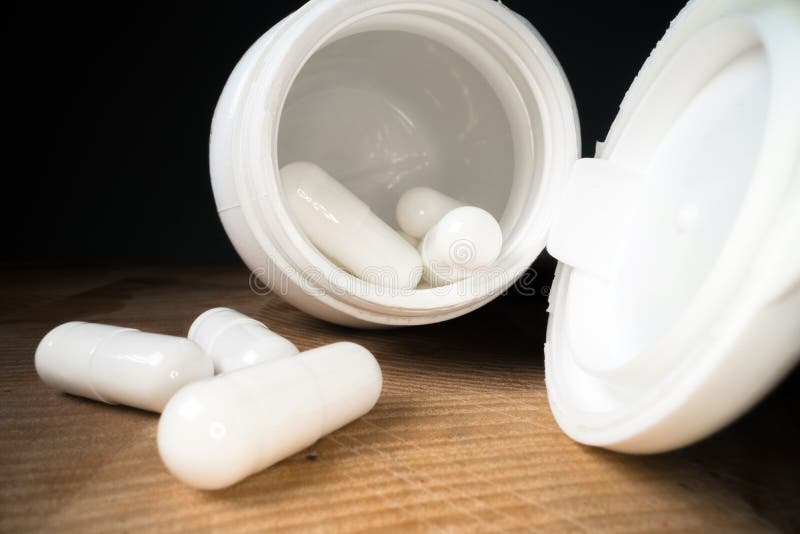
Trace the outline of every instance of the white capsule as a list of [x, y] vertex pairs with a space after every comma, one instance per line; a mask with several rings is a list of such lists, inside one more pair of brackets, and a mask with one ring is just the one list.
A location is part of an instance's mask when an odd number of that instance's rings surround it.
[[161, 458], [169, 471], [186, 484], [202, 489], [217, 489], [229, 486], [311, 445], [323, 436], [367, 413], [378, 400], [383, 383], [379, 364], [368, 350], [354, 343], [342, 342], [314, 349], [289, 358], [284, 358], [238, 370], [186, 386], [169, 401], [160, 419], [158, 429], [158, 445]]
[[376, 284], [404, 289], [414, 288], [419, 281], [422, 271], [419, 253], [394, 230], [371, 211], [367, 205], [336, 180], [315, 164], [304, 162], [293, 162], [280, 170], [289, 208], [302, 230], [315, 246], [337, 264], [357, 277]]
[[189, 329], [188, 338], [198, 344], [212, 359], [216, 373], [223, 373], [299, 353], [295, 345], [272, 331], [262, 323], [234, 310], [220, 307], [208, 310], [196, 318]]
[[500, 253], [503, 241], [502, 232], [498, 223], [492, 215], [480, 208], [469, 206], [463, 206], [450, 211], [428, 231], [420, 245], [420, 253], [422, 257], [425, 279], [434, 286], [443, 283], [450, 283], [470, 276], [478, 269], [486, 267], [496, 260]]
[[112, 404], [122, 404], [159, 413], [174, 393], [188, 383], [213, 376], [213, 363], [197, 344], [185, 338], [143, 332], [134, 329], [83, 322], [69, 322], [54, 328], [42, 339], [35, 352], [35, 366], [40, 378], [47, 384], [64, 392]]
[[422, 239], [429, 230], [448, 212], [463, 205], [462, 203], [436, 190], [426, 187], [416, 187], [406, 191], [399, 199], [396, 209], [396, 218], [401, 229], [407, 234], [417, 239]]

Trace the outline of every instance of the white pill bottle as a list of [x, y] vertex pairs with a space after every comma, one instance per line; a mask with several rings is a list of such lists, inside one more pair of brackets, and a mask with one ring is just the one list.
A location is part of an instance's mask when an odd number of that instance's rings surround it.
[[[800, 4], [793, 0], [693, 0], [683, 9], [647, 60], [623, 100], [618, 115], [595, 157], [581, 160], [577, 111], [569, 85], [552, 51], [528, 22], [492, 0], [312, 0], [266, 33], [246, 53], [232, 73], [217, 105], [211, 132], [210, 161], [213, 188], [220, 217], [238, 253], [260, 280], [298, 308], [330, 322], [361, 327], [418, 325], [452, 319], [484, 305], [516, 282], [545, 247], [561, 262], [551, 289], [546, 363], [549, 400], [558, 424], [575, 440], [628, 452], [658, 452], [690, 443], [718, 429], [752, 405], [795, 365], [800, 349], [800, 45]], [[366, 282], [344, 272], [317, 250], [299, 229], [287, 207], [278, 169], [295, 161], [311, 161], [335, 177], [387, 223], [397, 228], [393, 212], [402, 193], [422, 185], [492, 213], [503, 230], [503, 249], [489, 273], [440, 287], [401, 291]]]

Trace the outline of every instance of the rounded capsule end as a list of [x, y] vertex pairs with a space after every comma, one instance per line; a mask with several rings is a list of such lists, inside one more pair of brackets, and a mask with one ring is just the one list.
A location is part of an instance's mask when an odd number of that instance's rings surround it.
[[[184, 387], [170, 399], [159, 420], [157, 441], [160, 455], [168, 471], [181, 481], [195, 488], [209, 490], [219, 489], [230, 486], [250, 474], [252, 453], [248, 447], [248, 443], [236, 423], [235, 414], [228, 409], [224, 389], [207, 387], [210, 381], [200, 381]], [[210, 396], [209, 391], [216, 395]]]

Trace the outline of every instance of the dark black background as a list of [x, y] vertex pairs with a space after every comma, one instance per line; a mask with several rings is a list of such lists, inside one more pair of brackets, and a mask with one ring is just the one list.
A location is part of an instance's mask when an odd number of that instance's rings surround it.
[[[215, 5], [119, 3], [89, 5], [28, 3], [7, 13], [3, 35], [5, 63], [7, 157], [3, 217], [4, 237], [0, 261], [53, 263], [156, 262], [231, 262], [237, 260], [216, 216], [208, 175], [207, 148], [209, 127], [216, 100], [232, 68], [249, 45], [302, 2], [221, 2]], [[528, 2], [508, 0], [504, 3], [530, 20], [551, 46], [563, 66], [573, 88], [580, 113], [584, 155], [592, 154], [595, 142], [604, 137], [625, 92], [639, 68], [682, 5], [680, 0], [649, 2]]]

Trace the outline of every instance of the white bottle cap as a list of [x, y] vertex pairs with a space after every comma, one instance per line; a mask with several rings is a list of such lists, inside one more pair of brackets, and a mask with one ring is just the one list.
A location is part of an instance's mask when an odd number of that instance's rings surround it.
[[216, 373], [222, 373], [280, 358], [297, 354], [299, 351], [295, 345], [272, 331], [262, 323], [232, 309], [220, 307], [208, 310], [196, 318], [189, 329], [188, 338], [196, 343], [213, 359]]
[[311, 350], [289, 358], [285, 358], [245, 368], [186, 386], [171, 399], [161, 417], [158, 430], [158, 446], [163, 461], [170, 472], [185, 483], [201, 489], [217, 489], [229, 486], [311, 445], [321, 437], [367, 413], [378, 400], [382, 385], [382, 377], [378, 363], [369, 351], [354, 343], [342, 342]]
[[83, 322], [69, 322], [54, 328], [40, 342], [35, 355], [36, 371], [45, 383], [64, 392], [112, 404], [122, 404], [159, 413], [174, 392], [190, 382], [213, 376], [213, 365], [210, 359], [195, 343], [184, 338], [143, 332], [134, 329]]
[[756, 2], [718, 2], [702, 0], [688, 3], [650, 56], [623, 101], [617, 118], [595, 158], [576, 162], [548, 237], [548, 251], [561, 262], [549, 294], [550, 310], [545, 357], [548, 398], [556, 421], [569, 436], [582, 443], [633, 453], [663, 452], [695, 442], [734, 420], [772, 388], [798, 362], [800, 343], [800, 173], [800, 4], [794, 1]]

